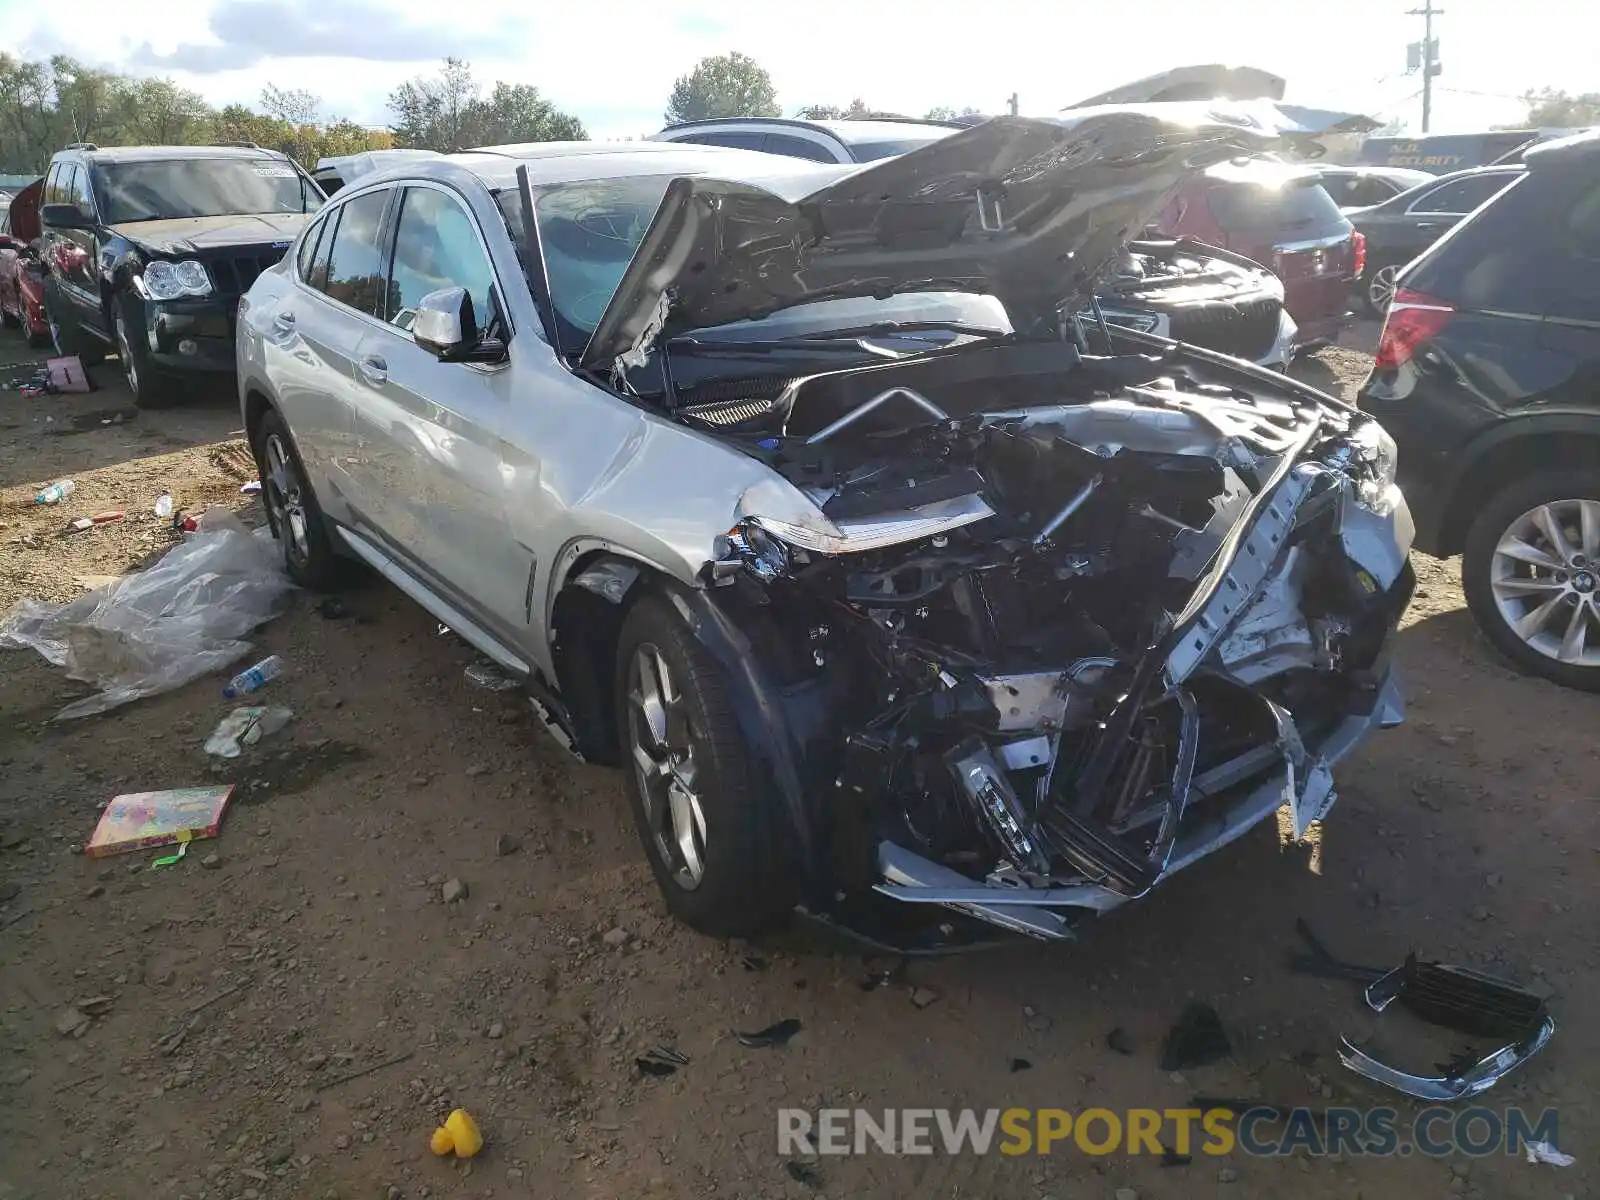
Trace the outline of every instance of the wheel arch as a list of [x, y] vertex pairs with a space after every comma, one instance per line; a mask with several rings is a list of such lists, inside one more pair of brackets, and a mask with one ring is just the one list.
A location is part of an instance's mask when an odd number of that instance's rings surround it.
[[1446, 556], [1462, 553], [1470, 526], [1491, 498], [1504, 487], [1538, 469], [1600, 469], [1600, 414], [1573, 413], [1514, 418], [1471, 444], [1459, 458], [1443, 490], [1443, 520], [1440, 527], [1439, 555]]

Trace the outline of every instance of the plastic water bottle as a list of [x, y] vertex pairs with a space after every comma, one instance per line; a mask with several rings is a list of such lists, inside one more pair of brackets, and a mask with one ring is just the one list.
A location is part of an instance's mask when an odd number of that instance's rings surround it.
[[280, 657], [274, 655], [264, 659], [245, 671], [238, 674], [223, 688], [223, 698], [232, 699], [258, 690], [281, 673], [284, 665]]
[[45, 487], [35, 498], [35, 503], [43, 505], [54, 505], [71, 496], [75, 491], [75, 481], [71, 479], [65, 479]]
[[154, 513], [159, 518], [169, 518], [174, 510], [174, 502], [172, 496], [168, 493], [162, 493], [155, 502]]

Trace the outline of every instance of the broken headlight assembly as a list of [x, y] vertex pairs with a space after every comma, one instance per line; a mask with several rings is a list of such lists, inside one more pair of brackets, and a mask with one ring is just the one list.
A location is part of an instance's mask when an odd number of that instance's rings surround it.
[[150, 298], [160, 301], [168, 301], [188, 297], [200, 298], [212, 294], [212, 284], [204, 264], [195, 259], [187, 259], [175, 263], [162, 260], [153, 261], [146, 266], [142, 276], [144, 288]]
[[1400, 499], [1396, 478], [1398, 450], [1394, 441], [1377, 421], [1367, 420], [1350, 433], [1348, 440], [1350, 450], [1348, 461], [1357, 476], [1357, 498], [1363, 507], [1378, 516], [1387, 516], [1393, 513]]

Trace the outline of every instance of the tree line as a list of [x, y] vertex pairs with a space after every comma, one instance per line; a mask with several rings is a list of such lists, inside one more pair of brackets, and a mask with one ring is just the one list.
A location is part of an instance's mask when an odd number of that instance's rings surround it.
[[[664, 116], [667, 124], [731, 117], [777, 117], [783, 115], [778, 103], [776, 89], [768, 72], [749, 56], [736, 52], [704, 58], [688, 73], [675, 81]], [[809, 120], [838, 120], [903, 118], [906, 114], [876, 110], [857, 97], [849, 105], [814, 104], [798, 107], [794, 116]], [[923, 119], [934, 121], [981, 115], [977, 109], [942, 106], [928, 110]]]
[[42, 173], [52, 154], [73, 142], [103, 145], [198, 145], [244, 140], [285, 153], [311, 170], [319, 158], [400, 146], [448, 152], [473, 146], [587, 137], [580, 120], [558, 110], [532, 86], [497, 82], [485, 92], [464, 60], [447, 59], [437, 75], [417, 77], [400, 85], [388, 96], [393, 121], [387, 129], [372, 129], [325, 112], [322, 100], [311, 91], [266, 86], [256, 105], [211, 106], [202, 96], [167, 79], [135, 77], [89, 66], [65, 55], [30, 61], [0, 51], [0, 174]]

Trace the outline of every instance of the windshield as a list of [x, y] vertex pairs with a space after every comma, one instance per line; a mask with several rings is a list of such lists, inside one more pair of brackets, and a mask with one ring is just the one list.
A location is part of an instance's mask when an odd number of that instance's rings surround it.
[[[584, 181], [535, 190], [534, 206], [558, 338], [569, 349], [582, 347], [593, 333], [657, 211], [672, 177], [664, 175]], [[830, 331], [882, 324], [953, 324], [1004, 333], [1012, 331], [1003, 305], [993, 297], [961, 293], [931, 292], [892, 296], [885, 299], [841, 298], [794, 306], [759, 319], [739, 321], [716, 328], [716, 340], [758, 340], [823, 335]], [[496, 197], [512, 235], [520, 246], [524, 235], [519, 193], [509, 189]]]
[[280, 159], [198, 158], [183, 160], [151, 160], [101, 164], [96, 171], [97, 201], [106, 224], [215, 216], [313, 212], [323, 204], [321, 192], [290, 164]]

